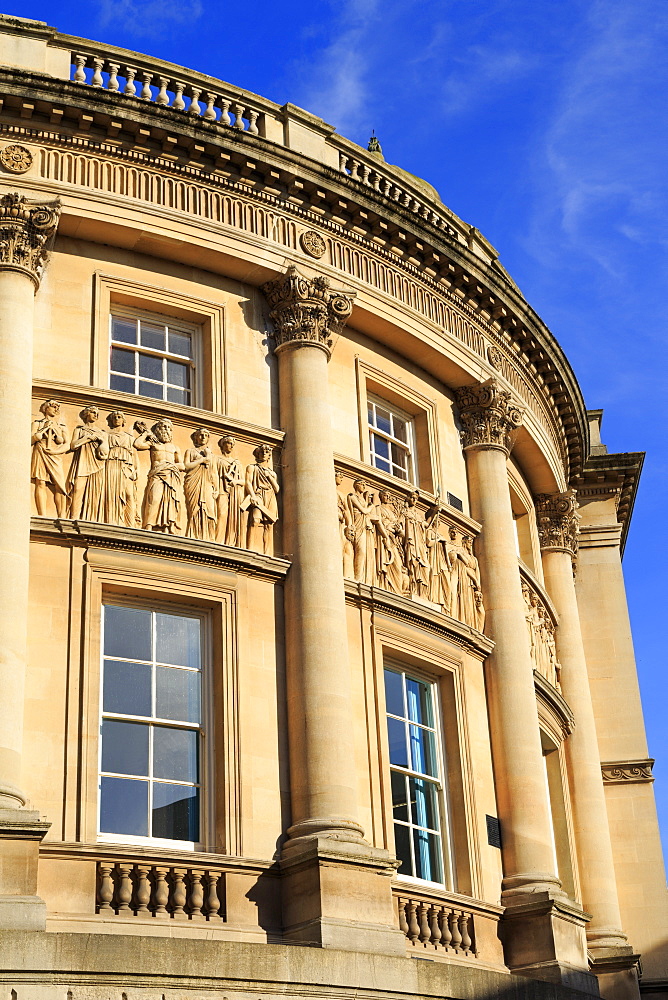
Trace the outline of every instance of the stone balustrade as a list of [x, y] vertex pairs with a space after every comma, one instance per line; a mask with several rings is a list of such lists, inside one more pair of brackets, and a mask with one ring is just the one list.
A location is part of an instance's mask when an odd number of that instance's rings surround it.
[[168, 919], [225, 922], [225, 871], [222, 867], [157, 864], [124, 858], [119, 860], [108, 859], [97, 862], [96, 912], [102, 916], [134, 917], [141, 916]]
[[72, 52], [72, 82], [98, 89], [104, 89], [121, 97], [134, 99], [183, 112], [189, 116], [254, 135], [260, 134], [259, 124], [263, 113], [248, 105], [245, 99], [205, 88], [203, 83], [185, 79], [178, 79], [138, 60], [132, 65], [97, 54]]
[[473, 914], [465, 909], [440, 899], [434, 899], [418, 894], [405, 895], [401, 892], [397, 894], [399, 927], [405, 935], [410, 947], [445, 954], [455, 954], [468, 957], [477, 957]]

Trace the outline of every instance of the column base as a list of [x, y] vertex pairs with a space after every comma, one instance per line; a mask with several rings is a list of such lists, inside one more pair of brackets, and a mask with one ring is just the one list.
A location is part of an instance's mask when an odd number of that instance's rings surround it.
[[387, 851], [371, 847], [361, 839], [347, 840], [315, 835], [298, 837], [284, 846], [281, 859], [282, 887], [283, 941], [325, 948], [405, 957], [406, 947], [405, 937], [397, 925], [391, 889], [392, 880], [397, 862]]
[[592, 972], [598, 977], [600, 994], [606, 1000], [639, 1000], [640, 994], [640, 987], [638, 973], [638, 965], [640, 957], [629, 944], [616, 947], [599, 948], [590, 953]]
[[597, 997], [599, 993], [597, 977], [590, 972], [586, 943], [585, 925], [591, 917], [558, 890], [558, 895], [546, 891], [517, 895], [510, 904], [504, 892], [502, 899], [506, 906], [500, 927], [506, 964], [515, 973], [544, 981], [558, 983]]
[[39, 845], [51, 825], [43, 820], [36, 811], [22, 809], [0, 808], [0, 930], [44, 930], [46, 925], [46, 905], [37, 895], [37, 877]]

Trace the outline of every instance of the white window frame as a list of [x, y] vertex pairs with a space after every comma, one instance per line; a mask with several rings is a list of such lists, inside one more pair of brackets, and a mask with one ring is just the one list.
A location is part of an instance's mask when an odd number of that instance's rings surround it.
[[[212, 677], [212, 665], [211, 633], [209, 615], [193, 607], [175, 603], [165, 603], [147, 598], [134, 597], [126, 599], [113, 595], [103, 596], [100, 609], [100, 632], [99, 737], [98, 741], [96, 826], [98, 843], [161, 847], [190, 852], [202, 851], [209, 842], [209, 831], [214, 829], [213, 776], [213, 748], [207, 734], [213, 732]], [[190, 841], [103, 832], [100, 828], [101, 788], [101, 777], [108, 773], [102, 771], [102, 749], [101, 726], [103, 718], [184, 729], [199, 729], [199, 779], [196, 784], [199, 789], [199, 841]], [[108, 713], [103, 711], [104, 673], [104, 621], [103, 608], [109, 605], [194, 618], [200, 621], [201, 678], [200, 701], [200, 721], [199, 725], [125, 714]], [[147, 776], [151, 787], [153, 783], [153, 776]], [[191, 788], [192, 783], [182, 782]]]
[[[410, 414], [379, 396], [367, 392], [367, 423], [369, 438], [369, 450], [370, 464], [381, 471], [409, 484], [418, 484], [418, 475], [414, 416]], [[389, 461], [390, 471], [383, 469], [377, 464], [373, 444], [373, 435], [388, 441], [390, 448], [394, 444], [406, 453], [408, 457], [408, 466], [406, 478], [395, 473], [394, 469], [399, 467], [390, 459], [386, 460], [382, 456], [378, 456], [381, 461]], [[391, 418], [397, 417], [405, 423], [407, 441], [403, 442], [398, 438], [379, 429], [370, 421], [369, 409], [373, 407], [374, 419], [376, 415], [375, 408], [379, 406], [388, 411]]]
[[[394, 819], [391, 786], [391, 775], [393, 771], [411, 777], [428, 780], [438, 788], [436, 797], [439, 823], [439, 833], [441, 849], [442, 882], [424, 879], [402, 872], [396, 874], [399, 880], [421, 887], [433, 887], [441, 890], [456, 891], [454, 862], [451, 824], [449, 820], [450, 809], [443, 730], [443, 718], [439, 684], [433, 677], [395, 660], [385, 659], [383, 665], [383, 690], [386, 669], [423, 684], [427, 687], [430, 693], [434, 725], [428, 728], [434, 733], [435, 752], [439, 773], [436, 779], [430, 776], [391, 764], [389, 760], [389, 741], [388, 745], [388, 769], [390, 776], [390, 788], [389, 805], [391, 812], [391, 826], [394, 837], [395, 823], [405, 826], [409, 831], [409, 839], [412, 867], [415, 868], [414, 849], [412, 831], [419, 828], [412, 823], [409, 802], [408, 806], [409, 824]], [[385, 703], [385, 726], [388, 718], [400, 719], [399, 717], [389, 712]], [[400, 721], [406, 722], [408, 718], [407, 714]], [[405, 692], [405, 680], [401, 687]]]
[[[161, 313], [154, 313], [112, 303], [109, 314], [108, 327], [108, 345], [107, 384], [110, 391], [125, 392], [121, 389], [111, 389], [111, 381], [112, 373], [123, 377], [123, 373], [113, 373], [111, 367], [112, 347], [130, 351], [136, 354], [140, 352], [151, 356], [170, 359], [181, 362], [188, 361], [191, 371], [190, 401], [186, 403], [179, 403], [172, 401], [143, 395], [137, 392], [127, 394], [146, 401], [190, 408], [197, 408], [201, 406], [202, 398], [202, 381], [203, 363], [202, 330], [201, 326]], [[113, 318], [133, 320], [167, 328], [191, 336], [192, 355], [190, 359], [164, 351], [143, 347], [139, 342], [135, 345], [113, 340]], [[136, 389], [140, 380], [140, 375], [128, 376], [134, 378]]]

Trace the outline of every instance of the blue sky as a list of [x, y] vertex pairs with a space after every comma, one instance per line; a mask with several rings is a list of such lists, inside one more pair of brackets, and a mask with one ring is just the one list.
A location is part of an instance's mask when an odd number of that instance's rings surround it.
[[648, 451], [625, 558], [625, 568], [651, 755], [656, 756], [656, 790], [665, 841], [668, 845], [668, 738], [664, 641], [656, 623], [664, 620], [668, 534], [665, 508], [668, 491], [668, 448], [666, 444], [668, 237], [668, 114], [668, 1], [662, 0], [364, 0], [205, 3], [199, 0], [91, 0], [86, 4], [64, 0], [5, 1], [2, 12], [45, 20], [62, 31], [142, 51], [213, 75], [282, 103], [289, 101], [325, 118], [341, 133], [365, 146], [374, 128], [387, 158], [437, 186], [445, 203], [489, 238], [524, 294], [559, 339], [573, 365], [589, 408], [604, 408], [603, 438], [611, 451]]

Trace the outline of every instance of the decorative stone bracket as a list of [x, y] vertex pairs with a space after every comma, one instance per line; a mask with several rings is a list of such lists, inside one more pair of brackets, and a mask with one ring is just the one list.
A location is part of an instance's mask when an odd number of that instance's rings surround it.
[[261, 286], [270, 307], [270, 316], [274, 324], [277, 351], [288, 344], [311, 343], [323, 348], [329, 357], [333, 337], [341, 332], [352, 311], [354, 295], [330, 288], [329, 279], [321, 275], [309, 278], [300, 274], [292, 264], [283, 276]]
[[56, 231], [61, 211], [61, 204], [59, 199], [49, 203], [37, 201], [30, 201], [16, 191], [0, 196], [0, 270], [14, 270], [28, 275], [38, 288], [44, 268], [49, 248]]

